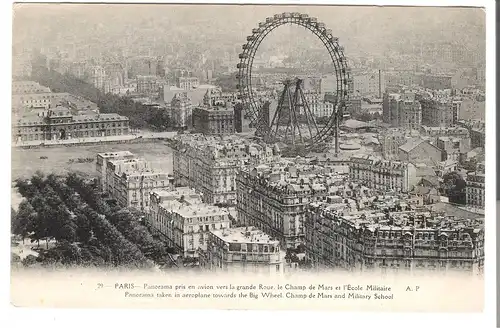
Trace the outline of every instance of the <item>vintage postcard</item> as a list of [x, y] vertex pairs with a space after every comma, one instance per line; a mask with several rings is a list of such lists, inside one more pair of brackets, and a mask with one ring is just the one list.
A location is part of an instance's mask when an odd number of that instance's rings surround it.
[[486, 94], [486, 9], [479, 7], [415, 7], [318, 5], [142, 4], [32, 4], [13, 5], [12, 120], [11, 303], [20, 307], [250, 309], [465, 312], [484, 311], [486, 250], [487, 162], [492, 143], [486, 148], [486, 118], [491, 107]]

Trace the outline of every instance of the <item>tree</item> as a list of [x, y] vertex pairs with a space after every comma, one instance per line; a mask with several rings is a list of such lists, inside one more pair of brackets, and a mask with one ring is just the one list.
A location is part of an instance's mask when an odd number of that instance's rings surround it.
[[30, 232], [32, 232], [31, 239], [39, 244], [40, 240], [46, 239], [47, 244], [48, 249], [48, 240], [50, 236], [49, 228], [50, 222], [52, 218], [53, 212], [52, 208], [48, 205], [43, 195], [38, 193], [36, 196], [32, 198], [31, 203], [36, 211], [36, 215], [30, 227]]
[[442, 192], [448, 197], [451, 203], [462, 204], [466, 204], [466, 182], [458, 172], [448, 172], [443, 177], [443, 181], [441, 187]]
[[469, 172], [474, 171], [476, 170], [477, 162], [478, 161], [474, 158], [471, 159], [463, 163], [463, 168], [467, 171]]
[[49, 220], [48, 225], [48, 233], [50, 237], [54, 238], [58, 241], [75, 241], [76, 237], [76, 229], [77, 227], [72, 215], [68, 210], [64, 204], [59, 204], [56, 208], [52, 208], [52, 220]]
[[301, 245], [298, 245], [297, 249], [297, 253], [302, 254], [300, 253], [305, 253], [306, 249], [305, 245], [303, 244], [299, 244]]
[[356, 115], [355, 117], [357, 120], [367, 122], [373, 120], [373, 116], [369, 113], [368, 112], [364, 112]]
[[156, 241], [147, 228], [140, 224], [138, 215], [141, 215], [136, 211], [132, 211], [128, 209], [122, 209], [112, 214], [109, 218], [109, 220], [128, 240], [137, 245], [147, 258], [152, 260], [155, 262], [160, 263], [164, 262], [168, 252], [163, 243]]
[[17, 179], [15, 182], [16, 189], [17, 189], [20, 195], [26, 198], [29, 198], [34, 196], [38, 191], [36, 187], [31, 184], [31, 181], [23, 179]]
[[75, 236], [77, 241], [80, 242], [87, 244], [92, 236], [91, 224], [90, 223], [89, 219], [83, 213], [79, 212], [76, 215], [76, 225], [77, 227], [75, 232], [76, 236]]
[[11, 252], [11, 263], [19, 263], [21, 262], [21, 258], [18, 254]]
[[147, 266], [146, 259], [143, 254], [136, 245], [132, 243], [128, 240], [103, 216], [94, 212], [91, 213], [93, 230], [97, 239], [110, 247], [113, 253], [113, 260], [115, 265], [134, 266], [142, 267]]
[[57, 246], [57, 252], [58, 250], [61, 254], [61, 263], [65, 265], [68, 265], [81, 264], [82, 260], [81, 252], [80, 248], [76, 245], [66, 241], [63, 242]]
[[32, 206], [29, 201], [25, 199], [20, 204], [17, 213], [13, 219], [11, 227], [13, 234], [20, 235], [23, 239], [23, 245], [24, 243], [24, 239], [27, 238], [32, 231], [34, 225], [37, 218], [37, 214]]
[[[160, 261], [167, 251], [162, 243], [155, 240], [146, 228], [140, 224], [139, 218], [143, 215], [139, 212], [124, 210], [119, 211], [113, 206], [109, 206], [92, 183], [85, 179], [81, 175], [71, 174], [65, 177], [50, 175], [46, 177], [40, 174], [35, 174], [30, 180], [18, 181], [27, 198], [20, 204], [18, 212], [12, 211], [13, 221], [12, 232], [37, 241], [46, 240], [47, 244], [47, 249], [39, 249], [38, 261], [44, 266], [83, 266], [106, 265], [147, 268], [151, 265], [150, 259], [156, 261]], [[56, 243], [54, 247], [48, 248], [48, 241], [55, 238]], [[32, 265], [29, 259], [25, 265]], [[108, 219], [114, 219], [113, 225]]]
[[43, 172], [37, 170], [30, 180], [32, 186], [36, 188], [38, 191], [42, 190], [45, 186], [45, 181]]
[[11, 207], [11, 233], [14, 234], [15, 234], [14, 229], [17, 218], [17, 214], [13, 207]]
[[30, 267], [34, 265], [38, 262], [36, 256], [30, 254], [22, 260], [22, 262], [23, 266], [28, 267]]
[[37, 82], [50, 88], [56, 92], [67, 92], [82, 97], [91, 101], [97, 105], [102, 113], [117, 113], [128, 117], [131, 128], [150, 128], [164, 130], [171, 124], [164, 110], [149, 107], [135, 102], [128, 96], [121, 97], [110, 93], [106, 94], [92, 85], [69, 74], [61, 74], [53, 70], [49, 70], [44, 67], [38, 67], [33, 70], [32, 78]]
[[69, 242], [73, 242], [76, 241], [77, 237], [76, 232], [76, 225], [71, 223], [66, 223], [68, 224], [65, 224], [60, 228], [59, 233], [57, 239], [59, 241]]

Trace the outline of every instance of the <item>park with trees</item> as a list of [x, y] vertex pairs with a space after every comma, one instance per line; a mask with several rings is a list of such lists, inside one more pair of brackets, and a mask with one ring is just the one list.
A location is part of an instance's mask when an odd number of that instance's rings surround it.
[[167, 131], [171, 125], [167, 113], [164, 109], [148, 106], [139, 102], [135, 102], [130, 96], [121, 96], [110, 93], [106, 93], [83, 80], [69, 74], [62, 74], [43, 65], [34, 65], [31, 79], [40, 84], [49, 87], [52, 92], [68, 93], [89, 100], [97, 105], [101, 113], [116, 113], [129, 118], [129, 123], [131, 128], [144, 129], [149, 129], [155, 131]]
[[11, 259], [20, 263], [25, 267], [39, 266], [44, 267], [108, 267], [132, 269], [150, 269], [166, 266], [171, 260], [169, 253], [173, 251], [168, 249], [164, 243], [155, 238], [141, 222], [142, 213], [130, 209], [118, 207], [98, 191], [94, 182], [76, 173], [71, 173], [65, 176], [59, 176], [52, 174], [46, 176], [39, 172], [29, 179], [18, 179], [15, 183], [17, 189], [23, 199], [17, 210], [12, 209], [12, 218], [11, 233], [23, 243], [27, 240], [34, 243], [34, 249], [39, 256], [29, 255], [22, 260], [13, 253]]

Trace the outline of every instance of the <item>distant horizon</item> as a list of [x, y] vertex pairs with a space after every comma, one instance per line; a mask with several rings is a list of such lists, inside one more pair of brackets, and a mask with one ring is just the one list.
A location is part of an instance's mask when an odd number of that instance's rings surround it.
[[277, 13], [299, 11], [315, 17], [324, 22], [351, 52], [361, 52], [380, 53], [402, 43], [409, 44], [418, 42], [435, 43], [447, 42], [462, 45], [470, 50], [485, 53], [486, 34], [485, 29], [485, 11], [478, 7], [388, 7], [341, 5], [304, 5], [292, 6], [288, 5], [188, 4], [112, 4], [107, 5], [99, 4], [14, 4], [13, 43], [25, 47], [32, 45], [61, 46], [71, 40], [78, 44], [93, 43], [101, 43], [100, 48], [107, 51], [111, 48], [126, 48], [130, 43], [149, 42], [144, 38], [154, 38], [156, 44], [186, 41], [194, 46], [202, 46], [216, 50], [220, 44], [231, 48], [235, 45], [242, 44], [254, 28], [267, 17]]

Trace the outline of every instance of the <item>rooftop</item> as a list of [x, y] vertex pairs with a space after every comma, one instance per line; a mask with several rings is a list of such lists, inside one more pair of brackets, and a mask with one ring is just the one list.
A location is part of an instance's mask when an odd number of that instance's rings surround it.
[[188, 204], [179, 203], [180, 205], [175, 209], [172, 210], [176, 212], [181, 216], [185, 218], [201, 217], [212, 216], [218, 216], [227, 215], [230, 213], [227, 209], [211, 205], [204, 203]]
[[[466, 211], [450, 204], [444, 203], [437, 203], [434, 208], [430, 207], [426, 210], [418, 211], [413, 210], [407, 211], [397, 211], [386, 213], [379, 210], [352, 211], [347, 214], [339, 213], [332, 207], [322, 203], [310, 203], [310, 209], [322, 213], [328, 217], [336, 217], [350, 224], [356, 229], [365, 228], [374, 232], [378, 230], [388, 230], [395, 231], [400, 230], [413, 231], [413, 229], [433, 231], [456, 231], [462, 229], [484, 229], [484, 216], [480, 214]], [[446, 204], [447, 209], [453, 208], [453, 212], [441, 211], [444, 209], [439, 204]]]
[[372, 124], [361, 121], [356, 120], [352, 119], [348, 119], [341, 125], [344, 127], [351, 129], [359, 129], [371, 127], [375, 127]]
[[127, 117], [112, 113], [108, 113], [110, 114], [106, 114], [84, 115], [77, 115], [73, 116], [73, 121], [80, 122], [96, 122], [109, 121], [124, 120], [128, 120], [128, 118]]
[[224, 241], [228, 243], [250, 243], [267, 244], [278, 245], [279, 241], [273, 239], [268, 235], [262, 231], [254, 227], [239, 227], [212, 231], [213, 234]]
[[173, 202], [182, 202], [188, 205], [202, 203], [201, 194], [196, 192], [195, 190], [188, 187], [179, 187], [173, 190], [169, 188], [156, 190], [151, 192], [151, 196], [156, 198], [156, 201], [161, 204], [161, 206], [165, 208], [169, 206]]
[[187, 134], [185, 135], [179, 135], [174, 138], [178, 143], [173, 147], [180, 152], [187, 153], [193, 157], [199, 156], [216, 160], [218, 164], [223, 164], [222, 160], [237, 161], [255, 158], [266, 156], [279, 155], [280, 151], [278, 147], [257, 143], [250, 139], [234, 135], [218, 136], [208, 136], [200, 134]]
[[227, 209], [204, 203], [198, 198], [195, 199], [198, 201], [192, 202], [188, 202], [180, 201], [180, 199], [171, 199], [163, 201], [160, 206], [166, 210], [175, 213], [184, 218], [192, 218], [199, 217], [216, 216], [229, 215], [229, 211]]
[[465, 219], [484, 219], [484, 215], [469, 211], [455, 205], [448, 203], [441, 202], [431, 205], [429, 205], [428, 208], [435, 212], [443, 213], [448, 216], [452, 216], [459, 217]]
[[[142, 180], [154, 178], [159, 178], [162, 180], [168, 179], [168, 175], [166, 172], [159, 170], [155, 170], [151, 168], [138, 169], [134, 168], [128, 168], [122, 172], [122, 177], [124, 177], [127, 181], [134, 180], [141, 178]], [[156, 181], [159, 179], [153, 179]]]
[[461, 132], [468, 133], [468, 131], [466, 128], [462, 127], [454, 126], [456, 127], [434, 127], [422, 125], [421, 128], [426, 131], [432, 131], [449, 132]]
[[129, 151], [117, 151], [119, 152], [114, 152], [98, 153], [98, 156], [100, 156], [104, 158], [109, 158], [122, 157], [135, 156], [134, 154]]
[[174, 190], [170, 189], [158, 189], [154, 191], [151, 192], [152, 195], [156, 195], [160, 197], [166, 197], [170, 196], [177, 197], [186, 196], [184, 195], [198, 194], [194, 189], [187, 187], [178, 187]]
[[449, 141], [454, 142], [458, 142], [462, 139], [456, 137], [450, 136], [440, 136], [439, 138], [438, 136], [438, 140], [445, 141], [445, 142]]
[[424, 142], [426, 142], [422, 139], [418, 138], [414, 138], [407, 141], [406, 143], [399, 147], [399, 149], [407, 153], [411, 151], [418, 146]]
[[112, 158], [107, 162], [111, 165], [117, 166], [121, 164], [128, 164], [143, 163], [147, 163], [147, 162], [144, 158], [134, 157], [136, 156], [129, 158], [124, 158], [117, 156], [117, 158]]
[[255, 181], [258, 180], [260, 184], [275, 191], [287, 194], [318, 192], [332, 193], [336, 191], [336, 186], [343, 185], [345, 179], [344, 174], [338, 172], [338, 168], [333, 165], [325, 165], [327, 166], [304, 164], [299, 164], [284, 160], [267, 165], [261, 165], [253, 167], [246, 167], [241, 169], [242, 172]]
[[387, 160], [377, 157], [370, 155], [365, 155], [363, 156], [352, 156], [351, 159], [351, 163], [357, 163], [368, 164], [368, 163], [374, 167], [382, 168], [403, 169], [407, 168], [408, 166], [413, 164], [400, 161]]
[[209, 106], [211, 107], [206, 106], [202, 106], [196, 107], [199, 109], [210, 112], [233, 112], [234, 110], [234, 108], [221, 105], [218, 105], [214, 106]]
[[41, 117], [36, 114], [31, 114], [18, 119], [17, 124], [17, 125], [21, 126], [32, 125], [36, 125], [41, 124], [45, 121], [43, 121], [43, 117]]

